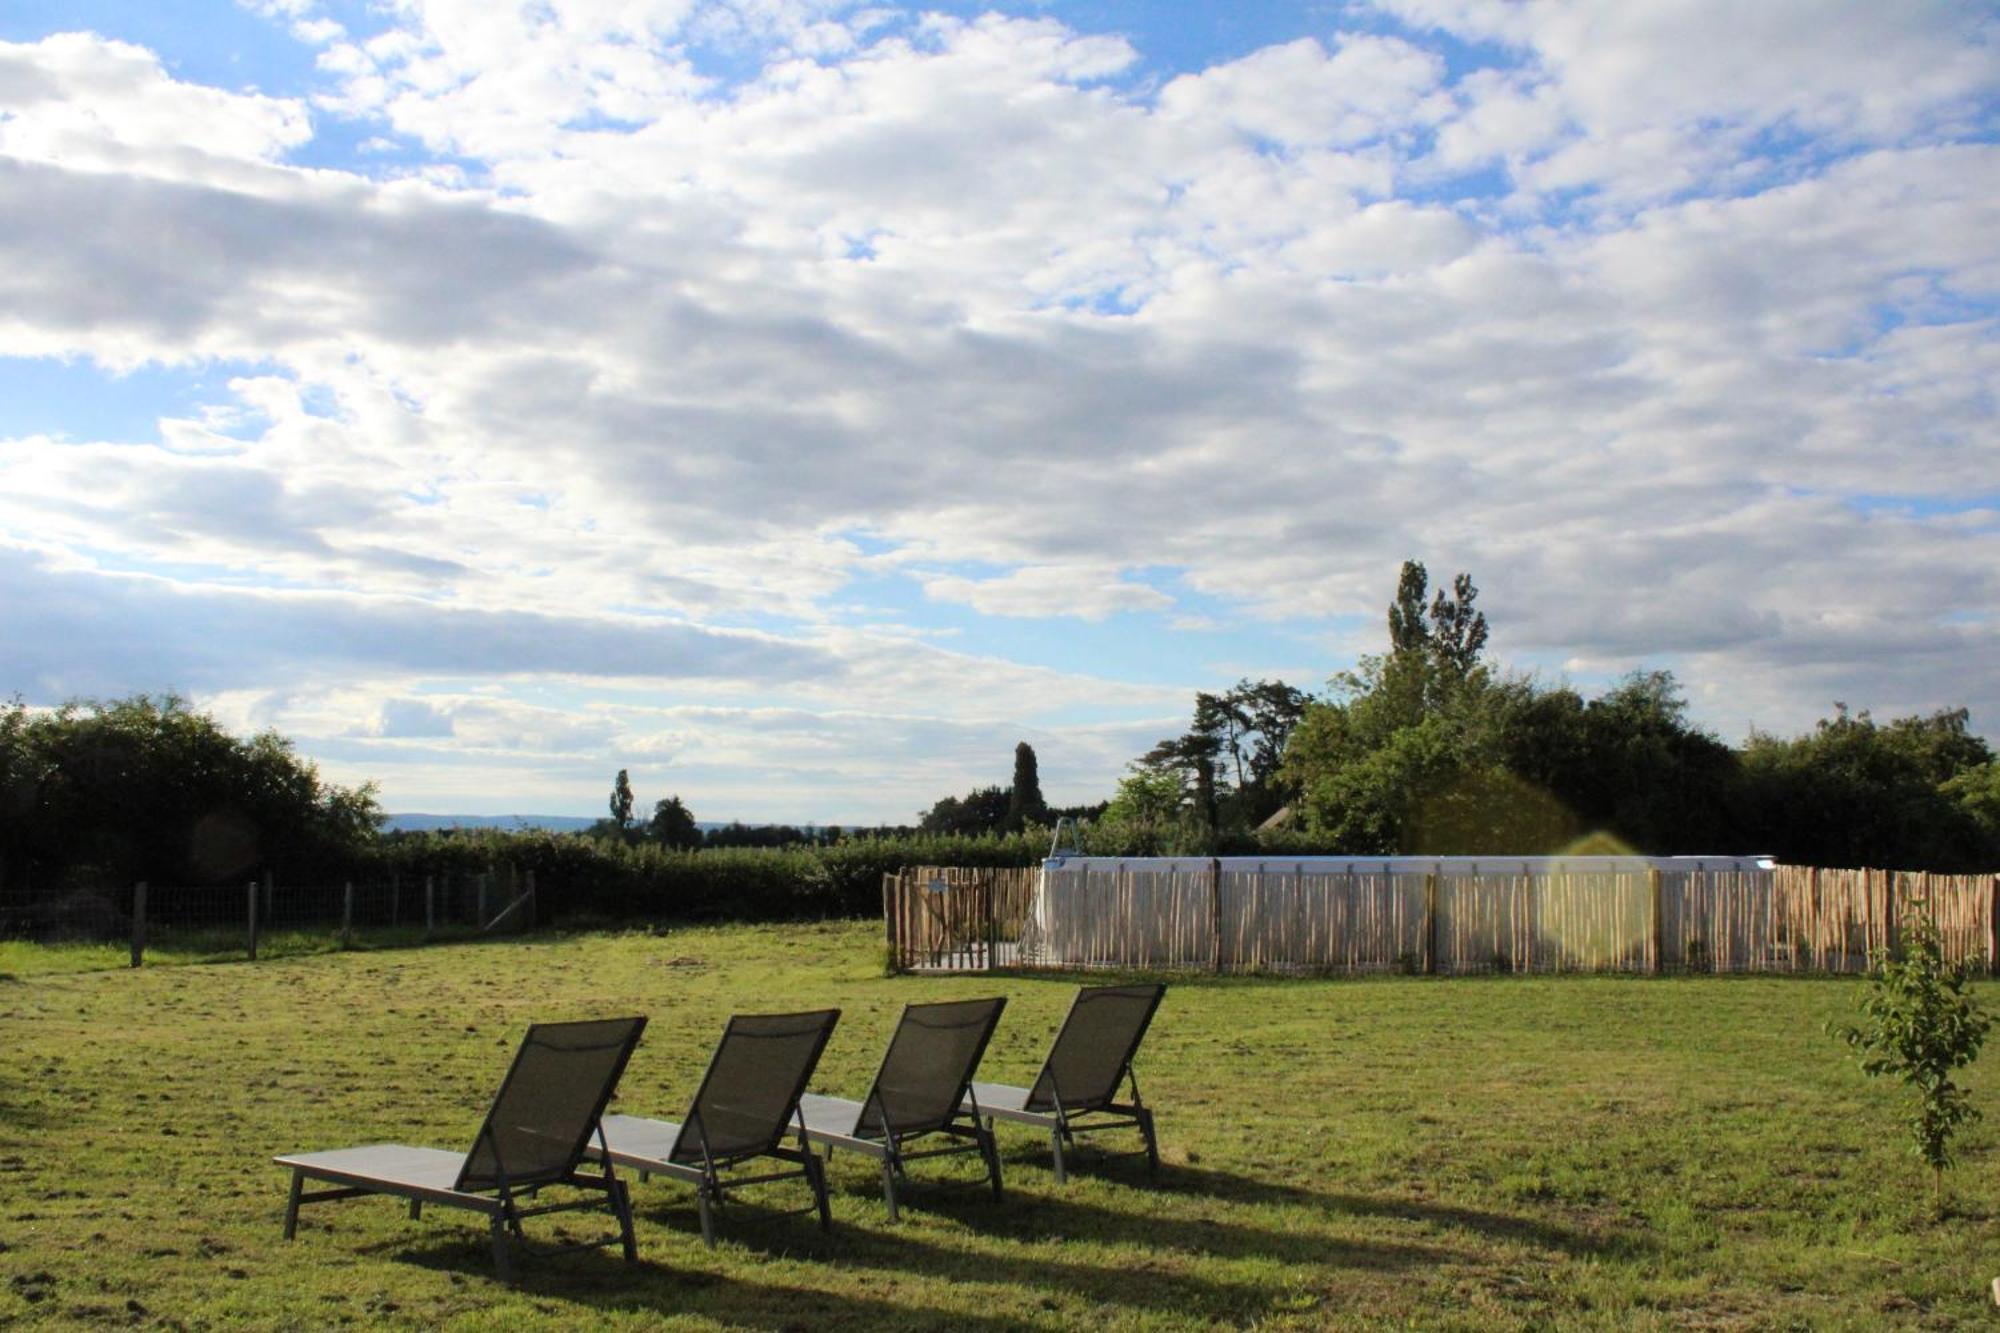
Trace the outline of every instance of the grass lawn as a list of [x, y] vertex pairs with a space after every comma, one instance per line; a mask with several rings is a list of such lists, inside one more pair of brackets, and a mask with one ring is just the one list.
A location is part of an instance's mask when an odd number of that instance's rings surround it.
[[[1851, 1015], [1859, 984], [1832, 980], [1556, 978], [1176, 981], [1138, 1065], [1144, 1094], [1159, 1109], [1164, 1165], [1157, 1188], [1134, 1160], [1098, 1161], [1086, 1149], [1068, 1187], [1056, 1188], [1040, 1136], [1000, 1125], [1009, 1197], [925, 1187], [971, 1162], [919, 1163], [900, 1225], [887, 1223], [872, 1162], [835, 1158], [835, 1228], [726, 1208], [717, 1251], [701, 1247], [691, 1193], [666, 1181], [634, 1186], [642, 1264], [628, 1268], [612, 1250], [524, 1261], [519, 1288], [496, 1283], [481, 1218], [438, 1208], [414, 1223], [389, 1199], [309, 1206], [293, 1244], [279, 1238], [286, 1179], [272, 1154], [385, 1140], [464, 1148], [529, 1021], [638, 1012], [652, 1018], [615, 1108], [678, 1119], [729, 1011], [838, 1005], [845, 1011], [814, 1087], [858, 1097], [905, 1000], [1006, 993], [1010, 1003], [981, 1076], [1026, 1082], [1069, 1001], [1074, 977], [883, 978], [876, 925], [837, 923], [557, 937], [96, 972], [79, 952], [0, 954], [0, 1325], [291, 1326], [903, 1328], [1504, 1327], [1952, 1327], [1994, 1317], [1986, 1288], [2000, 1269], [1991, 1122], [1970, 1135], [1947, 1217], [1935, 1220], [1890, 1090], [1865, 1080], [1823, 1026]], [[530, 1233], [589, 1232], [599, 1219], [569, 1214]]]

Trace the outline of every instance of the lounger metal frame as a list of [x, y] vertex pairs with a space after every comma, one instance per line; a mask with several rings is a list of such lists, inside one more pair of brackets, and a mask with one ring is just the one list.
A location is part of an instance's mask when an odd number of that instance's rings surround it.
[[[633, 1025], [589, 1120], [584, 1139], [573, 1148], [568, 1168], [510, 1180], [493, 1121], [537, 1033], [562, 1024], [532, 1025], [451, 1186], [441, 1187], [345, 1167], [329, 1159], [355, 1158], [374, 1150], [399, 1148], [439, 1165], [453, 1156], [440, 1150], [408, 1149], [398, 1145], [380, 1145], [341, 1152], [284, 1155], [273, 1160], [292, 1172], [283, 1230], [284, 1240], [294, 1240], [302, 1205], [375, 1195], [406, 1198], [409, 1218], [418, 1220], [426, 1203], [476, 1212], [487, 1216], [497, 1275], [504, 1281], [513, 1281], [512, 1242], [537, 1254], [555, 1254], [620, 1245], [627, 1263], [638, 1259], [628, 1188], [607, 1160], [600, 1175], [577, 1170], [591, 1131], [603, 1141], [602, 1114], [646, 1025], [644, 1017], [629, 1020]], [[611, 1212], [619, 1228], [612, 1236], [565, 1245], [529, 1247], [522, 1224], [528, 1218], [563, 1212], [602, 1209]], [[491, 1152], [496, 1184], [465, 1189], [467, 1175], [482, 1144]], [[539, 1190], [554, 1186], [571, 1187], [604, 1196], [556, 1203], [538, 1202]], [[307, 1191], [307, 1181], [328, 1181], [334, 1188]]]

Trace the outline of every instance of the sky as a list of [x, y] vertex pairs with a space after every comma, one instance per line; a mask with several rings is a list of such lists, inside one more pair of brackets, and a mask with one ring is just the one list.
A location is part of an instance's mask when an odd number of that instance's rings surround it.
[[1015, 742], [1032, 743], [1052, 802], [1102, 800], [1132, 757], [1185, 726], [1194, 692], [1273, 675], [1310, 689], [1383, 646], [1400, 562], [1474, 575], [1497, 660], [1593, 692], [1634, 668], [1675, 671], [1696, 719], [1726, 740], [1807, 729], [1840, 701], [1883, 717], [1966, 705], [1976, 731], [2000, 737], [2000, 13], [1985, 3], [1051, 0], [914, 7], [840, 0], [11, 0], [0, 8], [0, 691], [35, 705], [174, 689], [237, 730], [277, 728], [336, 782], [375, 780], [390, 811], [600, 813], [622, 767], [641, 805], [678, 793], [701, 819], [904, 823], [940, 796], [1009, 780]]

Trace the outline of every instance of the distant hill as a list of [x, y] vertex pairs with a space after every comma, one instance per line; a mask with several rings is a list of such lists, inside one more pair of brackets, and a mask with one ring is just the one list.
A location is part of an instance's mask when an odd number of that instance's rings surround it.
[[527, 814], [485, 815], [411, 813], [396, 813], [387, 815], [382, 825], [383, 831], [423, 831], [450, 828], [486, 828], [509, 829], [534, 828], [568, 832], [589, 829], [597, 820], [593, 817]]
[[[584, 831], [596, 823], [598, 817], [588, 817], [532, 814], [481, 815], [411, 813], [387, 814], [381, 827], [385, 831], [421, 831], [451, 828], [544, 829], [561, 832]], [[697, 827], [703, 830], [725, 827], [725, 823], [697, 820]]]

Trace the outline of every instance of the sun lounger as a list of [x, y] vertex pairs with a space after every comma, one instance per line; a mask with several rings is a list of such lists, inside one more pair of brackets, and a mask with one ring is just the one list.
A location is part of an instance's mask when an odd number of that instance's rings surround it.
[[[829, 1158], [837, 1148], [878, 1158], [889, 1217], [899, 1219], [896, 1183], [907, 1162], [920, 1158], [972, 1152], [981, 1153], [995, 1198], [1002, 1190], [999, 1159], [990, 1128], [981, 1122], [976, 1105], [965, 1105], [972, 1078], [1006, 1002], [1002, 998], [907, 1005], [871, 1088], [862, 1102], [812, 1094], [803, 1095], [800, 1106], [807, 1140], [826, 1147]], [[904, 1145], [930, 1134], [954, 1139], [952, 1145], [911, 1152]]]
[[[1164, 984], [1088, 987], [1080, 989], [1036, 1080], [1027, 1088], [974, 1082], [962, 1104], [991, 1123], [997, 1119], [1034, 1126], [1050, 1132], [1057, 1183], [1066, 1181], [1064, 1147], [1078, 1134], [1136, 1126], [1142, 1134], [1150, 1171], [1157, 1173], [1158, 1153], [1152, 1111], [1143, 1105], [1132, 1069], [1132, 1059], [1164, 994]], [[1121, 1083], [1130, 1083], [1130, 1101], [1116, 1101]]]
[[[812, 1192], [822, 1228], [831, 1224], [823, 1167], [806, 1142], [798, 1102], [840, 1014], [838, 1009], [793, 1014], [732, 1016], [684, 1120], [678, 1123], [627, 1115], [606, 1116], [601, 1144], [591, 1144], [586, 1152], [638, 1170], [643, 1180], [657, 1174], [694, 1185], [705, 1243], [714, 1246], [713, 1206], [727, 1202], [728, 1192], [749, 1185], [802, 1175]], [[723, 1173], [760, 1157], [792, 1163], [792, 1168], [746, 1177]], [[797, 1147], [785, 1147], [783, 1141], [792, 1130], [797, 1132]]]
[[[626, 1188], [608, 1164], [600, 1176], [578, 1172], [587, 1139], [600, 1131], [601, 1117], [647, 1021], [637, 1017], [534, 1025], [529, 1029], [468, 1153], [386, 1144], [277, 1157], [275, 1162], [293, 1172], [283, 1234], [292, 1240], [302, 1204], [378, 1194], [406, 1199], [413, 1219], [426, 1203], [472, 1210], [488, 1217], [496, 1268], [503, 1281], [512, 1279], [509, 1235], [525, 1244], [521, 1221], [542, 1214], [603, 1207], [618, 1220], [618, 1235], [562, 1249], [591, 1248], [620, 1241], [628, 1262], [636, 1262], [637, 1252]], [[603, 1197], [548, 1204], [536, 1202], [539, 1190], [556, 1186], [575, 1187]], [[306, 1193], [306, 1181], [325, 1181], [335, 1188]]]

